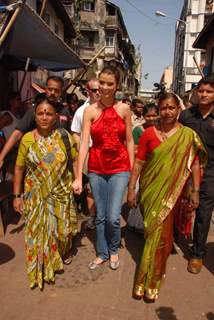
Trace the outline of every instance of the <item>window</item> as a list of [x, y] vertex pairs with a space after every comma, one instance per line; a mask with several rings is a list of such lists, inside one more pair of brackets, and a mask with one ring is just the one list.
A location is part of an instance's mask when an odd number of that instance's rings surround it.
[[116, 15], [116, 11], [115, 7], [111, 5], [107, 5], [107, 12], [109, 16], [115, 16]]
[[82, 39], [80, 41], [80, 45], [81, 47], [94, 48], [95, 40], [95, 32], [91, 31], [83, 31], [81, 32], [82, 36]]
[[50, 25], [50, 15], [47, 13], [46, 12], [44, 19], [47, 24]]
[[114, 46], [114, 39], [115, 31], [113, 30], [106, 30], [106, 46], [110, 47]]
[[82, 10], [85, 11], [94, 11], [95, 9], [95, 1], [83, 1], [82, 6]]
[[59, 27], [55, 22], [54, 26], [54, 30], [57, 35], [59, 34]]

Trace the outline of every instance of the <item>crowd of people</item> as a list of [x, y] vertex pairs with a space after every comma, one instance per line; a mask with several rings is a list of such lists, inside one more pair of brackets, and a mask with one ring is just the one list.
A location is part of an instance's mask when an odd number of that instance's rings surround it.
[[206, 250], [206, 245], [214, 202], [212, 192], [214, 185], [214, 79], [206, 77], [200, 80], [195, 91], [198, 102], [182, 111], [181, 100], [175, 93], [163, 93], [156, 102], [145, 104], [138, 98], [119, 101], [114, 98], [120, 84], [120, 73], [115, 67], [107, 66], [101, 71], [98, 79], [91, 79], [87, 82], [86, 89], [88, 97], [82, 105], [75, 94], [66, 97], [66, 103], [62, 104], [63, 80], [55, 75], [48, 78], [45, 93], [37, 96], [32, 106], [22, 115], [13, 99], [21, 101], [19, 93], [14, 93], [9, 100], [9, 111], [2, 114], [0, 120], [0, 129], [6, 132], [11, 124], [11, 130], [0, 154], [1, 169], [12, 149], [19, 144], [14, 173], [13, 202], [14, 209], [25, 217], [25, 242], [27, 271], [31, 288], [38, 286], [42, 289], [45, 282], [54, 282], [56, 272], [63, 269], [63, 264], [71, 263], [72, 238], [77, 232], [77, 196], [86, 191], [87, 208], [89, 213], [88, 228], [96, 228], [96, 256], [87, 266], [92, 271], [108, 261], [110, 269], [115, 270], [120, 266], [119, 248], [121, 239], [120, 216], [123, 203], [127, 202], [130, 208], [139, 206], [143, 221], [143, 235], [142, 254], [134, 281], [133, 298], [154, 301], [158, 298], [161, 284], [165, 277], [167, 260], [172, 250], [175, 230], [185, 233], [187, 223], [191, 225], [194, 211], [193, 244], [187, 267], [188, 272], [196, 274], [201, 271]]

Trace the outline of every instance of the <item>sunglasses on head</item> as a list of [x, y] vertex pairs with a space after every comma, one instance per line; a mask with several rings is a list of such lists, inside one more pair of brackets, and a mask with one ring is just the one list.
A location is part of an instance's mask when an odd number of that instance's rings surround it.
[[94, 93], [98, 92], [100, 90], [97, 88], [90, 88], [90, 91]]

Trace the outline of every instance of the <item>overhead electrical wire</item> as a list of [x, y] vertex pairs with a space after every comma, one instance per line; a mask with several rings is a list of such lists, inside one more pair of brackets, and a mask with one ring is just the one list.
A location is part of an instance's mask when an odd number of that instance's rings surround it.
[[148, 19], [157, 24], [159, 24], [166, 25], [170, 23], [165, 23], [158, 21], [150, 16], [146, 14], [146, 13], [136, 6], [130, 1], [128, 0], [123, 0], [126, 2], [131, 6], [139, 13]]

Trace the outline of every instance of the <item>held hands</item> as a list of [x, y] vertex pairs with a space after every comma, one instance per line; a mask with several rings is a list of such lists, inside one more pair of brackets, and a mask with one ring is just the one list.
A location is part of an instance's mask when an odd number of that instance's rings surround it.
[[127, 198], [128, 204], [132, 207], [133, 207], [137, 206], [136, 197], [135, 189], [133, 188], [128, 188], [128, 193]]
[[75, 179], [73, 183], [72, 182], [73, 191], [77, 194], [81, 194], [82, 190], [82, 179], [77, 179], [79, 178]]
[[18, 212], [22, 215], [23, 213], [23, 199], [21, 198], [15, 198], [13, 201], [13, 206], [14, 210]]
[[190, 202], [194, 209], [196, 209], [199, 205], [199, 191], [193, 190], [190, 197]]

